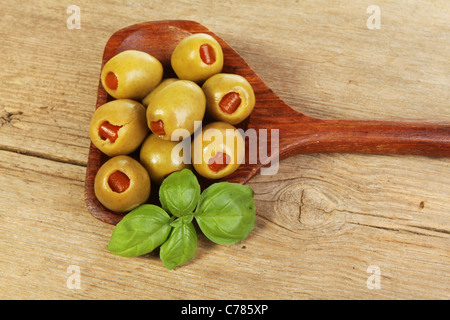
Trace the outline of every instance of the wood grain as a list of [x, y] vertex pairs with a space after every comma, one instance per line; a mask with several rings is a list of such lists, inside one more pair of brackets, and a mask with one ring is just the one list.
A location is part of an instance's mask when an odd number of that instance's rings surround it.
[[[243, 242], [230, 246], [215, 245], [199, 234], [199, 250], [191, 262], [171, 272], [164, 269], [156, 253], [136, 258], [123, 258], [112, 255], [105, 249], [113, 227], [91, 217], [84, 203], [84, 183], [89, 146], [88, 125], [95, 106], [103, 48], [114, 31], [139, 22], [170, 19], [197, 20], [230, 44], [280, 98], [297, 111], [312, 117], [337, 120], [346, 119], [368, 120], [425, 119], [450, 120], [450, 62], [447, 55], [450, 50], [450, 7], [447, 1], [378, 1], [381, 11], [381, 30], [368, 30], [366, 26], [368, 1], [249, 1], [193, 2], [169, 1], [137, 2], [104, 1], [101, 5], [86, 1], [77, 1], [82, 17], [80, 30], [67, 30], [67, 4], [55, 1], [2, 3], [0, 58], [4, 67], [0, 69], [0, 189], [0, 297], [5, 299], [192, 299], [450, 299], [450, 229], [450, 163], [449, 159], [412, 156], [329, 154], [298, 155], [281, 161], [277, 176], [254, 176], [248, 183], [255, 191], [257, 217], [255, 229]], [[371, 264], [381, 269], [381, 289], [369, 289], [366, 284]], [[68, 289], [69, 265], [79, 266], [81, 273], [81, 289]]]

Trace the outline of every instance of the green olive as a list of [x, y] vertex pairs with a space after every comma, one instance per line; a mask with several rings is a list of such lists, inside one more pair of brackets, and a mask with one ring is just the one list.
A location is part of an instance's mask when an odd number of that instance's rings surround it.
[[218, 179], [227, 176], [237, 170], [244, 159], [245, 153], [245, 147], [244, 140], [240, 132], [233, 125], [223, 122], [214, 122], [205, 126], [202, 130], [201, 134], [196, 135], [191, 145], [191, 155], [194, 168], [201, 176], [211, 179]]
[[215, 74], [221, 72], [224, 61], [222, 48], [215, 38], [207, 34], [201, 33], [196, 33], [181, 40], [173, 52], [171, 58], [171, 64], [173, 69], [179, 78], [189, 80], [196, 82], [200, 82], [205, 80]]
[[206, 80], [202, 87], [206, 98], [206, 112], [214, 119], [220, 121], [224, 121], [234, 125], [240, 123], [249, 116], [253, 109], [255, 104], [255, 95], [252, 87], [246, 79], [240, 75], [220, 73], [213, 76]]
[[168, 84], [158, 92], [150, 99], [146, 114], [148, 126], [152, 131], [162, 139], [167, 140], [178, 141], [192, 135], [200, 125], [205, 113], [206, 103], [204, 94], [202, 90], [196, 83], [186, 80], [178, 80]]
[[[159, 184], [170, 174], [185, 168], [191, 169], [190, 160], [190, 155], [184, 155], [182, 145], [179, 145], [190, 141], [186, 140], [181, 142], [160, 139], [156, 134], [150, 134], [142, 145], [140, 152], [140, 163], [146, 168], [152, 182]], [[171, 154], [174, 149], [174, 155]], [[184, 149], [189, 150], [189, 147]], [[187, 162], [185, 158], [185, 157], [187, 157]]]
[[157, 93], [170, 84], [178, 80], [179, 79], [173, 78], [168, 78], [166, 79], [165, 79], [155, 88], [142, 100], [142, 104], [147, 108], [150, 101], [156, 94]]
[[110, 156], [129, 154], [138, 148], [149, 132], [147, 124], [145, 107], [139, 103], [135, 101], [127, 99], [112, 100], [96, 109], [92, 117], [89, 130], [91, 140], [94, 145], [104, 153]]
[[161, 63], [155, 58], [146, 52], [134, 50], [126, 50], [116, 55], [106, 62], [101, 73], [101, 82], [106, 91], [113, 97], [117, 99], [127, 99], [140, 100], [145, 97], [148, 93], [160, 83], [163, 75], [163, 68]]
[[94, 183], [94, 189], [97, 199], [107, 208], [116, 212], [125, 212], [130, 211], [147, 201], [150, 194], [151, 185], [149, 176], [145, 168], [139, 162], [128, 156], [116, 156], [105, 162], [99, 169], [96, 175]]

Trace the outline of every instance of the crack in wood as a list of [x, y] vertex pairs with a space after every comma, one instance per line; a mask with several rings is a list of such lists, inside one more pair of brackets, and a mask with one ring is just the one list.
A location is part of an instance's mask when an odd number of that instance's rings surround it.
[[0, 146], [0, 151], [3, 151], [15, 153], [27, 156], [43, 159], [45, 160], [57, 162], [65, 164], [69, 164], [84, 167], [88, 166], [86, 162], [79, 161], [71, 159], [58, 157], [50, 154], [47, 154], [35, 151], [26, 150], [15, 148], [8, 146]]
[[24, 114], [23, 113], [22, 111], [10, 110], [8, 110], [5, 108], [0, 115], [0, 127], [2, 127], [4, 125], [18, 121], [20, 121], [20, 116]]
[[[419, 232], [411, 230], [409, 230], [401, 228], [396, 228], [386, 227], [374, 225], [365, 224], [357, 222], [352, 221], [348, 221], [345, 223], [361, 226], [388, 231], [401, 232], [417, 235], [424, 236], [430, 236], [438, 238], [447, 238], [445, 237], [439, 236], [437, 235]], [[419, 229], [427, 230], [436, 232], [438, 233], [449, 234], [449, 232], [445, 230], [441, 230], [433, 228], [429, 228], [414, 226], [412, 227], [416, 227]]]

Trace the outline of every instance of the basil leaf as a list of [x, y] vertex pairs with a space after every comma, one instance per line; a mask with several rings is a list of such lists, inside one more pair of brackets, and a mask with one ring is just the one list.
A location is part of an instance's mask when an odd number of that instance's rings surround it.
[[254, 226], [256, 210], [253, 199], [253, 191], [250, 187], [236, 183], [220, 182], [212, 185], [205, 190], [202, 193], [194, 216], [200, 228], [207, 238], [216, 243], [221, 244], [231, 244], [243, 240], [250, 232]]
[[179, 217], [185, 214], [191, 214], [196, 207], [200, 196], [201, 189], [197, 179], [190, 169], [183, 169], [183, 170], [172, 173], [164, 180], [160, 187], [159, 194], [159, 198], [163, 209], [178, 217]]
[[[168, 240], [160, 247], [160, 257], [165, 267], [170, 270], [185, 263], [194, 257], [197, 249], [197, 235], [193, 223], [180, 223], [175, 227], [173, 228]], [[182, 221], [180, 219], [176, 219]]]
[[126, 257], [143, 255], [152, 251], [166, 240], [172, 228], [170, 224], [172, 220], [168, 214], [162, 209], [154, 205], [144, 204], [133, 210], [129, 213], [117, 224], [112, 233], [107, 249], [117, 255]]

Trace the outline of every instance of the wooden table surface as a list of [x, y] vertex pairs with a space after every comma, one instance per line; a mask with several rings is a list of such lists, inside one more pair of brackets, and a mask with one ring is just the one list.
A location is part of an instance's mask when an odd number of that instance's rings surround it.
[[[0, 299], [450, 299], [450, 159], [413, 156], [321, 154], [295, 156], [281, 162], [278, 175], [253, 177], [248, 184], [254, 189], [257, 212], [255, 228], [247, 239], [234, 245], [214, 245], [200, 234], [196, 257], [184, 266], [168, 272], [155, 253], [133, 259], [114, 256], [106, 249], [113, 227], [92, 217], [85, 207], [84, 183], [89, 144], [88, 126], [95, 106], [102, 54], [107, 40], [116, 30], [139, 22], [169, 19], [195, 20], [213, 31], [240, 53], [269, 87], [293, 108], [311, 116], [338, 119], [427, 119], [450, 120], [450, 2], [446, 0], [426, 1], [329, 1], [325, 0], [181, 1], [17, 1], [7, 0], [0, 3], [0, 221]], [[68, 29], [71, 13], [66, 10], [72, 3], [80, 7], [81, 29]], [[379, 7], [379, 20], [369, 18], [377, 11], [366, 11], [373, 3]], [[368, 28], [368, 24], [380, 21], [380, 29]]]

